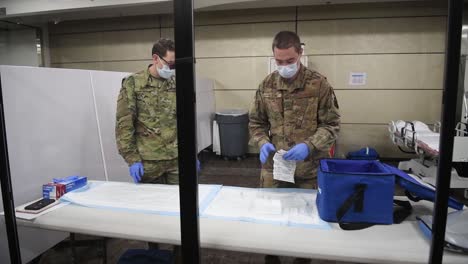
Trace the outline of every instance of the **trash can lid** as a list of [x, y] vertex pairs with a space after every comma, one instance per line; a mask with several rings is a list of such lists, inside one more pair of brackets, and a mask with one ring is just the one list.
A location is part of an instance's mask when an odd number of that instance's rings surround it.
[[217, 115], [230, 116], [240, 116], [248, 114], [248, 111], [244, 109], [227, 109], [229, 110], [224, 110], [216, 112]]

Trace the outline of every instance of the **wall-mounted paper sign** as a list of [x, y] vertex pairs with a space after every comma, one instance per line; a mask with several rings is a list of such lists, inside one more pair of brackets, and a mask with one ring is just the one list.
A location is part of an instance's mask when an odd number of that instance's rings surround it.
[[349, 85], [354, 86], [366, 85], [367, 73], [363, 72], [351, 72], [350, 74], [349, 81]]

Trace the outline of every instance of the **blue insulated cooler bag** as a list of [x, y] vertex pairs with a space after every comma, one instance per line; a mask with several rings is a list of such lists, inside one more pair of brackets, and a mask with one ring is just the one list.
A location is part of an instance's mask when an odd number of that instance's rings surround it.
[[[329, 222], [338, 222], [341, 228], [348, 230], [362, 229], [377, 224], [386, 224], [399, 223], [411, 213], [411, 206], [409, 202], [399, 201], [393, 201], [395, 181], [394, 173], [377, 160], [354, 160], [324, 159], [320, 161], [320, 167], [318, 173], [318, 192], [316, 202], [320, 218]], [[403, 210], [396, 210], [394, 213], [394, 204], [400, 205]]]
[[[395, 179], [397, 185], [401, 186], [405, 191], [405, 195], [412, 201], [417, 202], [423, 200], [434, 202], [436, 193], [435, 192], [435, 188], [426, 185], [419, 182], [414, 178], [403, 171], [400, 170], [395, 167], [386, 164], [382, 164], [397, 177]], [[460, 202], [452, 197], [449, 197], [448, 206], [456, 210], [462, 210], [464, 205]]]
[[347, 159], [358, 160], [377, 160], [379, 159], [379, 155], [375, 149], [373, 148], [365, 147], [367, 148], [363, 148], [357, 151], [352, 152], [348, 152], [347, 156]]

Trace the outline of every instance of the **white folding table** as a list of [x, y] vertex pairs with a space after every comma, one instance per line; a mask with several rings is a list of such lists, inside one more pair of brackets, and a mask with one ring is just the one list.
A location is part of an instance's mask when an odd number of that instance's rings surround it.
[[[413, 215], [431, 214], [432, 208], [432, 203], [420, 202], [413, 205], [414, 214], [401, 224], [373, 226], [367, 229], [356, 231], [343, 231], [335, 223], [330, 230], [283, 226], [226, 220], [206, 218], [200, 218], [200, 237], [201, 247], [237, 251], [319, 259], [324, 259], [368, 263], [427, 263], [429, 258], [430, 242], [424, 238]], [[102, 236], [172, 244], [180, 244], [180, 225], [178, 216], [168, 216], [84, 207], [70, 204], [41, 216], [31, 221], [18, 219], [18, 224], [30, 227]], [[444, 263], [464, 264], [468, 263], [468, 256], [445, 251], [444, 258]]]

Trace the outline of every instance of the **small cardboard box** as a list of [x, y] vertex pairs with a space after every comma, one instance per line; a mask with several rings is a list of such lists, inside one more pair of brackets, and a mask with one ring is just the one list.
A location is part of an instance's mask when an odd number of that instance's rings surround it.
[[66, 186], [62, 184], [53, 183], [43, 184], [43, 198], [50, 199], [54, 199], [56, 200], [66, 193]]
[[87, 177], [81, 176], [68, 176], [70, 177], [55, 179], [55, 177], [52, 183], [44, 184], [42, 189], [43, 191], [43, 198], [54, 199], [58, 199], [66, 193], [74, 190], [78, 189], [87, 185]]
[[66, 193], [80, 188], [86, 186], [87, 182], [87, 177], [83, 176], [69, 176], [69, 177], [57, 179], [55, 177], [52, 183], [65, 185], [65, 191]]

